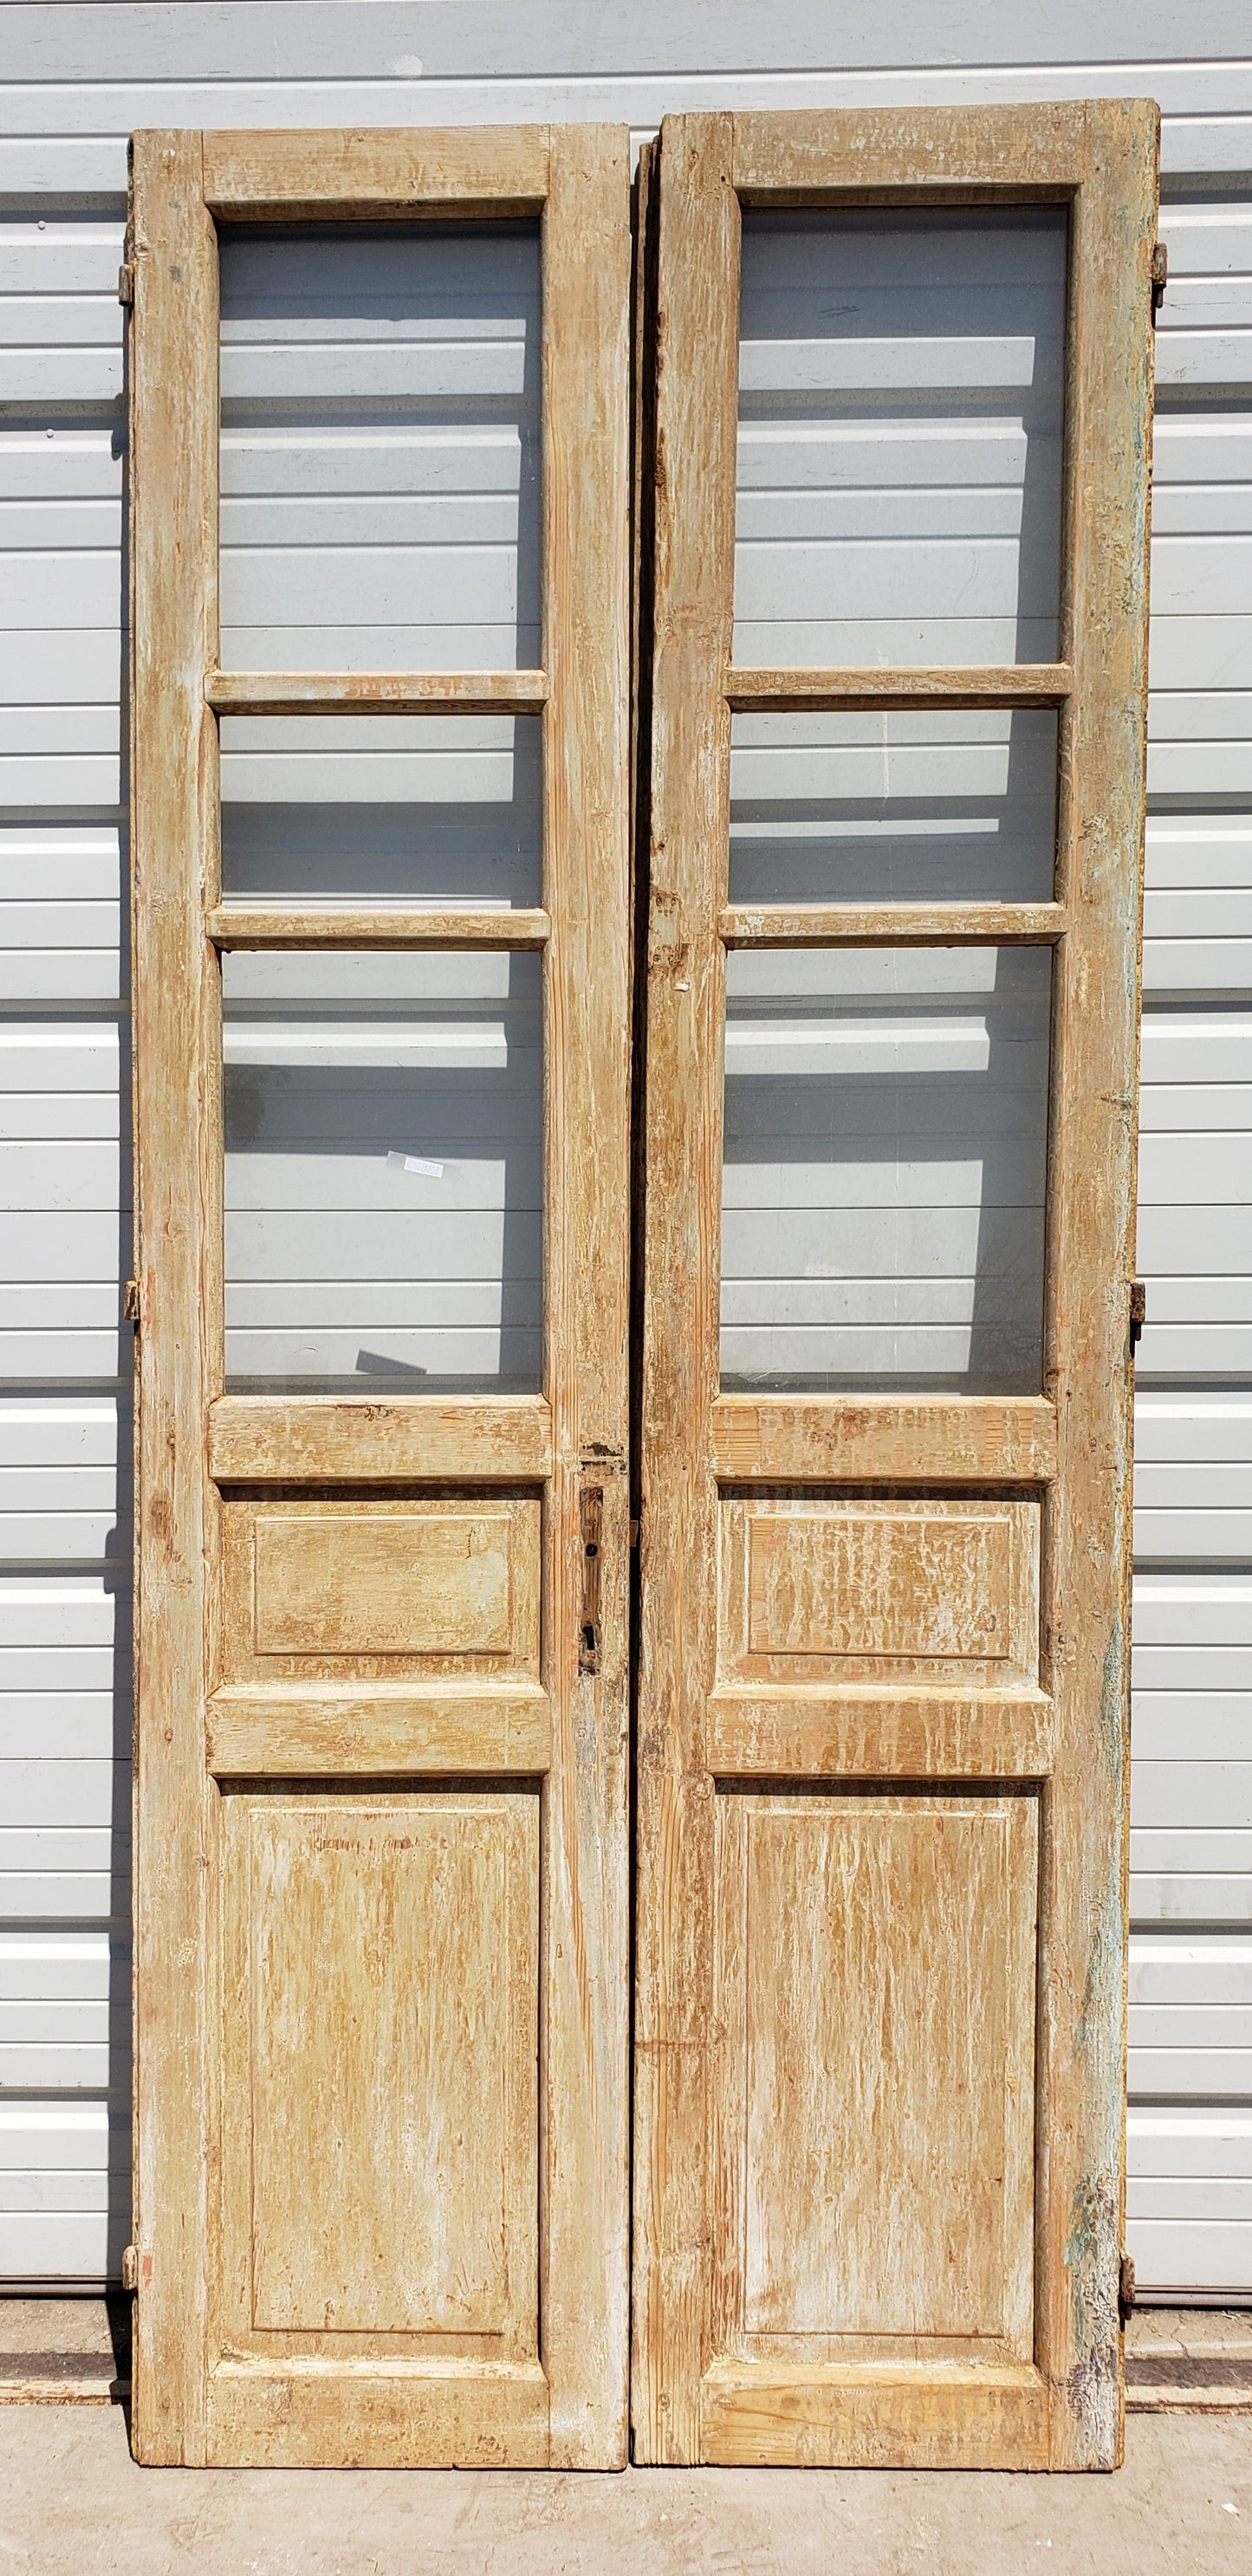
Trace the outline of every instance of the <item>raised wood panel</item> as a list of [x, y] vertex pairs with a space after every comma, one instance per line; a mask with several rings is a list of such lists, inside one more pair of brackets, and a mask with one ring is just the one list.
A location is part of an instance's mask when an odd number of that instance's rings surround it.
[[1030, 1796], [972, 1799], [740, 1796], [718, 1800], [718, 2027], [726, 2033], [720, 2105], [716, 2358], [804, 2360], [969, 2357], [1029, 2359], [1031, 2348], [1037, 1807]]
[[229, 1496], [222, 1510], [222, 1595], [219, 1670], [222, 1681], [269, 1686], [282, 1682], [432, 1681], [438, 1676], [510, 1676], [539, 1682], [540, 1504], [535, 1498], [498, 1498], [486, 1503], [459, 1496], [380, 1501], [342, 1496], [267, 1501]]
[[482, 1793], [476, 1796], [236, 1795], [225, 1801], [223, 1871], [225, 2103], [221, 2256], [232, 2338], [242, 2349], [308, 2355], [489, 2351], [498, 2360], [537, 2355], [538, 2136], [538, 1803], [533, 1793]]
[[797, 1683], [818, 1679], [1001, 1689], [1038, 1679], [1038, 1502], [789, 1498], [722, 1501], [720, 1669], [726, 1680]]
[[[511, 1642], [513, 1522], [507, 1512], [446, 1512], [432, 1506], [404, 1516], [321, 1514], [258, 1518], [254, 1525], [254, 1644], [257, 1654], [359, 1655], [364, 1654], [450, 1655], [504, 1653]], [[532, 1533], [537, 1561], [538, 1528]]]

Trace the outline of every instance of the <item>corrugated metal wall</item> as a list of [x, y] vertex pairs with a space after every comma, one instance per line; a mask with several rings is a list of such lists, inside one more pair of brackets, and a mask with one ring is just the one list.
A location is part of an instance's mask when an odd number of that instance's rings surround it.
[[1202, 0], [1190, 11], [1110, 0], [1096, 20], [1085, 0], [948, 8], [939, 45], [925, 0], [870, 14], [845, 3], [645, 0], [630, 13], [562, 0], [432, 7], [391, 0], [146, 6], [5, 7], [0, 52], [0, 1159], [5, 1215], [0, 1285], [0, 2277], [99, 2277], [127, 2241], [129, 1346], [118, 1290], [130, 1267], [118, 708], [123, 652], [121, 314], [116, 302], [128, 131], [137, 124], [432, 124], [613, 116], [649, 130], [667, 109], [1152, 93], [1162, 102], [1171, 283], [1159, 330], [1141, 1267], [1150, 1287], [1138, 1416], [1131, 2242], [1145, 2286], [1252, 2292], [1252, 618], [1252, 62], [1244, 7]]

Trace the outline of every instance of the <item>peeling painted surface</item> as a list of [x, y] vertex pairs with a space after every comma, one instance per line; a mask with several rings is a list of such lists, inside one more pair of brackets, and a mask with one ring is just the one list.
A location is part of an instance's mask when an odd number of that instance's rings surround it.
[[1120, 2324], [1118, 2308], [1118, 2196], [1113, 2176], [1106, 2174], [1088, 2178], [1076, 2185], [1064, 2258], [1070, 2277], [1075, 2358], [1066, 2380], [1066, 2395], [1087, 2456], [1083, 2465], [1111, 2465], [1116, 2455], [1120, 2413]]

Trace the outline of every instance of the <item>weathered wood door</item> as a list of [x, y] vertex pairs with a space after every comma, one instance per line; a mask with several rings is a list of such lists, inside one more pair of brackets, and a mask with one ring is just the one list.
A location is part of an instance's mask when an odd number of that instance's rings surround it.
[[621, 2464], [626, 2400], [627, 909], [629, 166], [623, 131], [581, 127], [480, 133], [144, 134], [135, 141], [131, 249], [133, 784], [140, 1388], [138, 1489], [136, 2450], [145, 2462]]
[[1112, 2466], [1121, 2442], [1118, 2277], [1122, 2173], [1129, 1341], [1145, 668], [1147, 434], [1156, 136], [1148, 102], [986, 111], [675, 118], [659, 145], [656, 589], [648, 984], [636, 2136], [635, 2453], [642, 2460]]

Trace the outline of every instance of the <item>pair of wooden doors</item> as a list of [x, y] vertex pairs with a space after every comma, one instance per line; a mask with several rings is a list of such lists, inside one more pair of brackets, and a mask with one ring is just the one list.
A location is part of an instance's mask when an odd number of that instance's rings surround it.
[[136, 1813], [136, 2450], [145, 2461], [614, 2466], [635, 2459], [1107, 2467], [1118, 2459], [1126, 1753], [1125, 1586], [1155, 111], [1134, 103], [995, 111], [675, 118], [643, 160], [634, 230], [627, 135], [614, 129], [137, 137], [130, 241], [139, 1525]]

